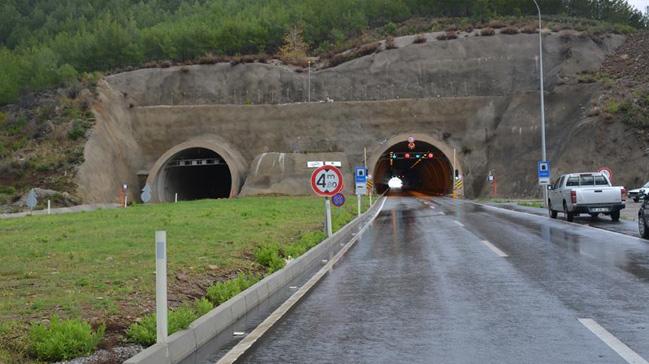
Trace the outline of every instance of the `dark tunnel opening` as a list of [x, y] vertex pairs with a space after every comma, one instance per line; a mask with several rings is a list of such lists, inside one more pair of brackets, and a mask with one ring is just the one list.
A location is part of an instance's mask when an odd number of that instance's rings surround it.
[[376, 187], [378, 193], [383, 193], [389, 190], [388, 182], [395, 177], [399, 178], [403, 184], [401, 191], [414, 191], [430, 195], [446, 195], [452, 193], [453, 183], [453, 167], [447, 156], [434, 146], [428, 143], [417, 141], [413, 150], [408, 147], [409, 142], [405, 141], [394, 145], [381, 155], [374, 169], [374, 179]]
[[193, 200], [226, 198], [230, 197], [232, 181], [230, 169], [222, 157], [212, 150], [201, 148], [190, 148], [182, 151], [174, 155], [165, 165], [163, 173], [164, 196], [166, 201], [174, 201], [177, 192], [179, 200], [184, 201]]

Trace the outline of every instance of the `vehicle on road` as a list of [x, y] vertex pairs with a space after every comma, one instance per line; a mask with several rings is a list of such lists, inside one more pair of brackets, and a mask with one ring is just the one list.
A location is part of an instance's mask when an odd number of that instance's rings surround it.
[[649, 191], [649, 181], [642, 186], [642, 187], [628, 191], [628, 197], [632, 199], [633, 199], [634, 202], [638, 202], [641, 200], [639, 199], [644, 199], [644, 197], [647, 191]]
[[613, 221], [618, 221], [620, 217], [620, 210], [625, 209], [626, 195], [626, 191], [624, 187], [612, 186], [607, 176], [601, 173], [573, 173], [560, 176], [553, 185], [548, 186], [549, 191], [548, 204], [549, 213], [552, 218], [556, 218], [559, 211], [563, 213], [568, 221], [573, 221], [575, 216], [582, 214], [589, 214], [594, 218], [598, 217], [600, 214], [609, 215]]

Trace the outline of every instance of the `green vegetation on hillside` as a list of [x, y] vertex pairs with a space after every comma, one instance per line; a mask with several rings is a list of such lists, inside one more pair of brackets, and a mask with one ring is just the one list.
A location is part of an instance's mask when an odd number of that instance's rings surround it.
[[[261, 247], [277, 245], [285, 255], [297, 256], [322, 239], [322, 199], [314, 197], [252, 197], [238, 199], [197, 201], [174, 204], [139, 205], [125, 209], [104, 210], [86, 213], [30, 217], [20, 219], [0, 220], [0, 256], [4, 257], [0, 269], [0, 363], [4, 355], [19, 355], [28, 351], [25, 335], [28, 324], [50, 318], [53, 313], [65, 318], [90, 319], [94, 325], [106, 324], [108, 336], [122, 335], [136, 319], [151, 311], [154, 303], [155, 265], [153, 236], [156, 229], [165, 229], [168, 235], [169, 295], [171, 302], [186, 302], [180, 307], [192, 307], [191, 315], [181, 308], [178, 312], [178, 327], [182, 327], [203, 310], [197, 305], [185, 306], [194, 302], [194, 298], [206, 295], [216, 305], [251, 284], [221, 285], [217, 283], [236, 277], [260, 277], [271, 270], [259, 263], [255, 253]], [[341, 208], [334, 208], [334, 229], [338, 229], [355, 217], [356, 204], [350, 203]], [[130, 333], [145, 342], [149, 331], [145, 326]]]
[[[80, 72], [105, 71], [132, 66], [141, 66], [144, 62], [154, 60], [190, 60], [208, 54], [226, 55], [249, 54], [276, 54], [291, 29], [300, 28], [311, 53], [321, 54], [370, 29], [384, 27], [387, 33], [399, 22], [415, 17], [463, 17], [483, 22], [495, 17], [533, 15], [537, 12], [532, 0], [329, 0], [197, 0], [192, 2], [175, 0], [66, 0], [62, 1], [40, 0], [5, 0], [0, 9], [0, 104], [14, 102], [22, 92], [42, 89], [74, 80]], [[623, 24], [638, 28], [647, 26], [647, 19], [622, 0], [546, 0], [542, 2], [544, 14], [587, 18]]]

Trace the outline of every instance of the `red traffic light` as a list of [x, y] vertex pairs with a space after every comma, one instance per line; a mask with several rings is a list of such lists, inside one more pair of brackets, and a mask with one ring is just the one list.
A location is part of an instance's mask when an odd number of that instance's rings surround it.
[[405, 159], [410, 159], [410, 153], [405, 153], [404, 156]]
[[426, 156], [430, 159], [433, 159], [434, 156], [433, 153], [430, 153]]

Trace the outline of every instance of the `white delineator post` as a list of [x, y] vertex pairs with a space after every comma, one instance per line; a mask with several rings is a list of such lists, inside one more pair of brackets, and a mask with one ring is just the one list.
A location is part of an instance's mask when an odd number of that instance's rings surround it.
[[49, 199], [47, 202], [47, 214], [50, 215], [51, 213], [51, 202]]
[[331, 203], [329, 198], [325, 196], [325, 202], [326, 218], [327, 232], [327, 236], [330, 237], [333, 235], [332, 222], [331, 207]]
[[155, 235], [156, 247], [156, 315], [157, 337], [157, 343], [165, 343], [168, 335], [168, 325], [167, 321], [168, 317], [167, 298], [167, 269], [166, 246], [166, 231], [156, 231]]
[[175, 199], [174, 200], [176, 204], [178, 201], [178, 193], [175, 193]]

